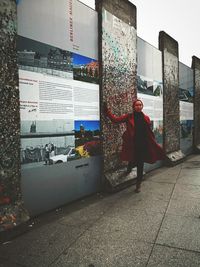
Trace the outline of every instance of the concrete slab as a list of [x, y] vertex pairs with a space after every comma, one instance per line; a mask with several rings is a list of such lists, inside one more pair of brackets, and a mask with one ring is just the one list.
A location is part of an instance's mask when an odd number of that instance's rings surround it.
[[180, 175], [177, 181], [178, 184], [183, 184], [196, 185], [200, 186], [200, 172], [198, 175], [193, 173], [192, 172], [189, 176], [187, 173], [187, 175], [183, 173], [183, 174]]
[[17, 264], [14, 262], [13, 263], [11, 259], [11, 261], [6, 261], [8, 260], [4, 261], [4, 260], [0, 258], [0, 267], [21, 267], [19, 266], [23, 267], [24, 267], [24, 266]]
[[183, 195], [181, 198], [175, 199], [171, 199], [167, 210], [167, 214], [182, 216], [187, 216], [194, 217], [198, 218], [200, 215], [200, 198], [185, 198]]
[[176, 181], [178, 177], [181, 170], [181, 164], [177, 165], [177, 166], [165, 169], [158, 170], [157, 172], [153, 171], [152, 173], [147, 174], [147, 179], [150, 181], [158, 182], [163, 183], [176, 183]]
[[168, 166], [173, 166], [177, 164], [185, 158], [185, 154], [180, 150], [176, 150], [178, 151], [174, 151], [171, 153], [166, 154], [166, 159], [167, 157], [166, 162], [170, 165]]
[[163, 200], [167, 201], [170, 199], [172, 192], [174, 188], [174, 184], [162, 183], [153, 182], [148, 180], [147, 180], [143, 182], [141, 188], [141, 194], [143, 194], [145, 198], [151, 197], [153, 199], [159, 200]]
[[188, 178], [191, 176], [195, 176], [200, 177], [200, 170], [198, 169], [190, 169], [186, 168], [184, 169], [185, 168], [181, 169], [179, 177], [184, 176], [188, 176]]
[[176, 184], [172, 195], [172, 199], [183, 198], [181, 197], [188, 198], [200, 198], [200, 186], [194, 185], [178, 184]]
[[156, 245], [154, 248], [149, 261], [147, 267], [178, 267], [199, 267], [200, 265], [200, 253], [193, 252], [184, 250], [171, 248], [164, 246], [160, 246]]
[[113, 203], [108, 201], [107, 202], [105, 197], [105, 200], [99, 201], [95, 203], [91, 203], [87, 206], [83, 208], [70, 213], [70, 216], [64, 216], [60, 219], [57, 222], [65, 225], [79, 227], [83, 227], [84, 224], [86, 227], [86, 228], [90, 226], [94, 222], [102, 216], [103, 216], [106, 211], [111, 207]]
[[96, 239], [91, 239], [91, 235], [83, 235], [79, 240], [79, 241], [59, 257], [57, 261], [53, 262], [51, 266], [56, 267], [70, 267], [74, 266], [85, 267], [117, 267], [115, 266], [131, 267], [136, 266], [141, 267], [145, 267], [149, 255], [153, 244], [149, 244], [142, 242], [136, 242], [131, 239], [118, 239], [117, 237], [113, 238], [112, 236], [104, 241]]
[[29, 232], [9, 242], [5, 245], [0, 245], [0, 255], [6, 260], [12, 259], [13, 263], [17, 264], [21, 264], [22, 266], [26, 266], [30, 267], [34, 266], [46, 267], [68, 247], [85, 231], [85, 227], [74, 227], [66, 226], [56, 223], [51, 223]]
[[200, 168], [200, 161], [198, 160], [193, 160], [195, 159], [189, 161], [185, 161], [182, 165], [183, 168], [194, 169], [195, 170], [199, 170]]
[[156, 241], [156, 244], [160, 244], [174, 247], [179, 248], [200, 252], [200, 219], [198, 218], [185, 217], [181, 216], [176, 216], [167, 214], [162, 224], [158, 237]]
[[187, 162], [194, 161], [199, 161], [200, 163], [200, 154], [194, 155], [195, 154], [191, 155], [187, 158]]
[[129, 210], [137, 210], [147, 212], [145, 213], [150, 213], [155, 212], [164, 214], [167, 208], [168, 204], [168, 200], [156, 199], [161, 197], [159, 196], [161, 195], [146, 194], [146, 192], [143, 192], [143, 187], [141, 193], [137, 194], [134, 192], [135, 188], [135, 186], [131, 188], [131, 190], [126, 192], [121, 199], [117, 200], [115, 204], [122, 209]]
[[155, 239], [161, 223], [163, 215], [159, 213], [147, 214], [146, 212], [133, 210], [123, 209], [119, 207], [114, 208], [107, 213], [103, 218], [96, 222], [94, 226], [90, 228], [91, 239], [96, 238], [94, 239], [101, 240], [107, 242], [113, 238], [116, 239], [118, 238], [122, 240], [130, 239], [149, 242], [153, 242]]

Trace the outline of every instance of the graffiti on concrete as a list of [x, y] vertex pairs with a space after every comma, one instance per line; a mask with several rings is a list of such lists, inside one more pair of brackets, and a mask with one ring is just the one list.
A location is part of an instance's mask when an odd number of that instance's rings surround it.
[[19, 154], [20, 140], [19, 133], [20, 129], [19, 118], [19, 101], [18, 78], [18, 73], [16, 57], [16, 5], [15, 1], [7, 0], [0, 1], [0, 41], [1, 45], [0, 52], [0, 58], [1, 62], [0, 66], [0, 82], [1, 86], [0, 91], [0, 115], [1, 119], [0, 124], [0, 149], [1, 153], [0, 160], [0, 231], [13, 227], [21, 222], [23, 216], [21, 212], [22, 210], [20, 182], [20, 158]]
[[[102, 36], [102, 57], [103, 75], [102, 79], [103, 101], [107, 102], [113, 113], [120, 115], [124, 113], [131, 112], [131, 104], [136, 92], [136, 31], [134, 27], [127, 24], [110, 13], [103, 9]], [[124, 130], [124, 125], [114, 125], [102, 116], [103, 120], [102, 122], [104, 137], [103, 143], [105, 159], [105, 171], [115, 169], [121, 164], [119, 158], [119, 153], [121, 149], [121, 137]]]

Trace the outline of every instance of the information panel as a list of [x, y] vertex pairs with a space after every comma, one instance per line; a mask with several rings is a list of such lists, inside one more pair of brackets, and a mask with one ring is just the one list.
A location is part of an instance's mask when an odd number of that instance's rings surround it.
[[188, 154], [192, 151], [193, 141], [193, 110], [194, 106], [193, 103], [194, 91], [193, 74], [193, 70], [187, 66], [182, 63], [179, 62], [179, 88], [180, 110], [180, 129], [181, 127], [180, 136], [180, 146], [183, 153]]
[[138, 97], [143, 101], [144, 105], [144, 113], [150, 117], [153, 131], [155, 135], [157, 142], [162, 145], [163, 143], [163, 93], [162, 70], [162, 63], [161, 52], [157, 49], [140, 38], [138, 38], [138, 66], [137, 87]]
[[17, 45], [18, 53], [21, 119], [21, 163], [27, 166], [35, 167], [45, 165], [50, 165], [57, 163], [67, 162], [76, 159], [98, 155], [101, 153], [100, 144], [99, 99], [99, 66], [97, 56], [98, 52], [97, 33], [97, 13], [79, 2], [75, 0], [60, 0], [59, 2], [54, 0], [22, 0], [18, 2], [18, 41]]

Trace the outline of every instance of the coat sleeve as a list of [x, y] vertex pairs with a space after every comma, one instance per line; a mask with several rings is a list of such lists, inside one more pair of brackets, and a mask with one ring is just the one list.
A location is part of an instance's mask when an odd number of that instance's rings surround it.
[[150, 117], [146, 115], [145, 114], [145, 119], [148, 124], [150, 125], [151, 124]]
[[122, 116], [117, 116], [113, 114], [112, 113], [109, 109], [107, 110], [106, 111], [106, 116], [110, 118], [111, 121], [115, 123], [121, 123], [126, 122], [128, 118], [128, 114], [120, 115]]

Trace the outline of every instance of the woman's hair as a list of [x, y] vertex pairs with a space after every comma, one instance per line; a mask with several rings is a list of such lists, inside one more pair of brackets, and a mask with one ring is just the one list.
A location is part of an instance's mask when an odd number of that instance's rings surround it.
[[138, 103], [138, 101], [142, 103], [142, 107], [143, 105], [143, 103], [141, 99], [134, 99], [132, 105], [133, 109], [136, 103], [137, 101]]

